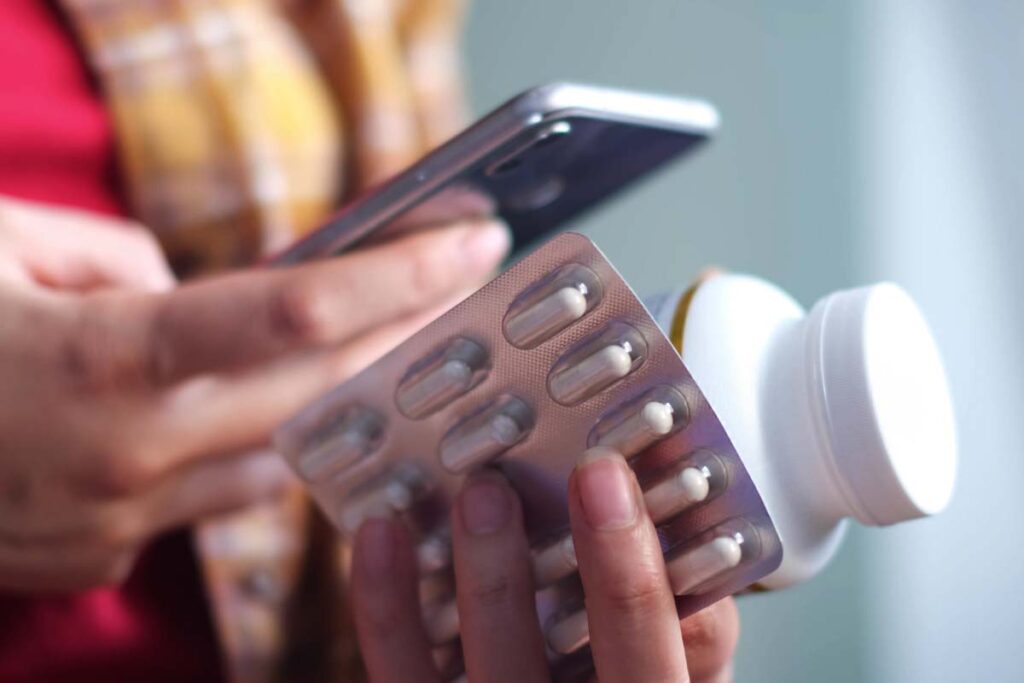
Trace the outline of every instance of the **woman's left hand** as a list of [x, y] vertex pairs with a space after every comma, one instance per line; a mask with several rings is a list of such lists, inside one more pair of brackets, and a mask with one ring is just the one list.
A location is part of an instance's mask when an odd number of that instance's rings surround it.
[[[731, 680], [731, 661], [738, 637], [738, 616], [731, 598], [679, 622], [654, 526], [644, 508], [642, 494], [633, 473], [621, 457], [606, 449], [595, 449], [583, 456], [568, 484], [572, 532], [586, 599], [585, 607], [596, 674], [600, 683], [640, 683], [672, 681], [717, 682]], [[529, 552], [520, 503], [511, 486], [494, 471], [471, 476], [451, 512], [457, 599], [463, 660], [469, 682], [531, 683], [551, 680], [543, 638], [538, 622]], [[369, 520], [357, 535], [352, 578], [357, 631], [371, 682], [376, 683], [442, 681], [421, 616], [416, 564], [410, 538], [402, 525], [387, 519]]]

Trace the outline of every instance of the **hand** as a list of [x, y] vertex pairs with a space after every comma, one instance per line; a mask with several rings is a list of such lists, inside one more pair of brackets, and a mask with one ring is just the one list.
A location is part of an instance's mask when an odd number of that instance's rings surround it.
[[162, 530], [246, 506], [279, 492], [289, 478], [277, 455], [252, 451], [266, 445], [271, 431], [300, 407], [389, 348], [483, 281], [502, 258], [508, 241], [503, 229], [492, 224], [469, 223], [426, 232], [331, 260], [288, 269], [245, 271], [177, 287], [153, 240], [138, 225], [0, 199], [0, 588], [27, 590], [74, 590], [122, 579], [145, 541]]
[[[731, 659], [738, 637], [738, 617], [731, 598], [679, 622], [655, 529], [643, 506], [639, 485], [623, 458], [604, 448], [586, 453], [568, 483], [571, 525], [586, 601], [586, 613], [597, 679], [603, 683], [643, 683], [669, 681], [719, 682], [731, 679]], [[520, 504], [512, 488], [494, 471], [470, 477], [451, 514], [456, 588], [463, 660], [470, 683], [532, 683], [551, 680], [536, 612], [529, 553]], [[356, 625], [368, 672], [373, 683], [441, 681], [421, 619], [414, 556], [405, 527], [387, 519], [368, 520], [356, 537], [352, 578]]]

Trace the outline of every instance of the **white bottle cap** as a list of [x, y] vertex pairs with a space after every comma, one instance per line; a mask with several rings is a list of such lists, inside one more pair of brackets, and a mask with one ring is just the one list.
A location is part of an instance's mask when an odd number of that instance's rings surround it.
[[814, 371], [811, 390], [817, 394], [815, 409], [827, 439], [836, 480], [851, 514], [864, 524], [887, 525], [937, 513], [947, 505], [952, 494], [956, 472], [956, 438], [952, 400], [937, 345], [919, 309], [907, 293], [895, 284], [884, 284], [838, 292], [819, 301], [810, 314], [809, 362]]

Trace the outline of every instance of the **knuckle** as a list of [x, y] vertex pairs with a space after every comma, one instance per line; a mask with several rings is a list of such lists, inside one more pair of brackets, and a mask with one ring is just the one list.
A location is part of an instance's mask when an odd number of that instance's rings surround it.
[[59, 359], [59, 367], [71, 386], [77, 391], [88, 394], [101, 393], [112, 385], [113, 368], [108, 344], [92, 316], [82, 315], [60, 342], [58, 353]]
[[301, 278], [283, 285], [271, 298], [268, 320], [272, 336], [290, 343], [317, 343], [329, 341], [331, 334], [330, 302], [322, 289], [316, 286], [310, 278]]
[[644, 615], [654, 612], [667, 597], [668, 591], [663, 579], [655, 573], [645, 571], [623, 580], [605, 580], [599, 588], [603, 596], [603, 600], [611, 611], [618, 616]]
[[132, 370], [142, 386], [153, 388], [164, 386], [171, 381], [175, 374], [174, 355], [169, 347], [170, 331], [175, 326], [170, 307], [158, 304], [151, 309], [149, 324], [143, 327], [144, 331], [139, 342], [140, 351], [136, 354], [136, 361]]
[[470, 587], [467, 596], [472, 603], [484, 607], [493, 607], [507, 605], [512, 601], [513, 595], [516, 591], [513, 582], [506, 576], [495, 576], [481, 579], [473, 583]]
[[376, 599], [372, 596], [361, 595], [357, 602], [357, 617], [363, 628], [366, 629], [371, 638], [378, 640], [390, 639], [398, 629], [406, 623], [407, 616], [399, 608], [395, 601], [387, 598]]
[[115, 453], [105, 453], [93, 458], [88, 468], [91, 473], [89, 480], [91, 493], [97, 497], [109, 499], [119, 499], [133, 496], [147, 489], [157, 477], [159, 473], [155, 458], [137, 452], [127, 455]]
[[410, 295], [429, 295], [434, 292], [447, 290], [450, 286], [451, 280], [458, 275], [458, 270], [454, 263], [440, 250], [427, 243], [421, 243], [409, 247], [406, 256], [409, 282], [408, 286]]
[[732, 658], [738, 642], [738, 617], [733, 600], [726, 599], [688, 617], [681, 622], [682, 636], [694, 673], [707, 674], [715, 673], [725, 667]]
[[121, 387], [127, 382], [148, 379], [148, 362], [140, 363], [138, 354], [122, 330], [115, 324], [112, 316], [108, 315], [110, 308], [120, 302], [95, 300], [83, 305], [69, 329], [65, 330], [57, 346], [57, 364], [69, 385], [74, 391], [88, 395], [96, 395], [108, 393]]

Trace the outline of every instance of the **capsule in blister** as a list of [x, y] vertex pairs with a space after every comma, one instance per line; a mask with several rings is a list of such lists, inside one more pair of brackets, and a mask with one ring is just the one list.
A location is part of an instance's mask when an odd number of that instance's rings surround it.
[[561, 268], [537, 285], [530, 288], [513, 303], [504, 321], [505, 336], [512, 345], [525, 349], [532, 348], [545, 341], [583, 317], [599, 303], [602, 297], [602, 287], [599, 279], [593, 271], [579, 264], [570, 264]]
[[589, 642], [589, 625], [586, 611], [581, 607], [573, 611], [555, 614], [546, 624], [545, 635], [548, 646], [555, 652], [561, 655], [568, 655], [578, 650]]
[[403, 414], [414, 419], [426, 417], [467, 392], [482, 381], [486, 375], [488, 360], [487, 352], [482, 345], [469, 339], [457, 338], [413, 368], [401, 382], [396, 392], [396, 405]]
[[304, 449], [297, 458], [296, 466], [299, 473], [306, 480], [314, 483], [348, 467], [371, 454], [382, 441], [384, 430], [384, 421], [377, 412], [361, 406], [351, 406], [336, 418], [328, 421], [315, 431]]
[[685, 458], [683, 462], [657, 478], [644, 492], [644, 499], [649, 515], [655, 523], [661, 523], [687, 510], [710, 500], [727, 486], [727, 470], [719, 457], [710, 451], [701, 450]]
[[420, 572], [425, 574], [439, 571], [450, 566], [452, 557], [451, 539], [448, 532], [432, 534], [419, 543], [416, 550], [417, 564]]
[[543, 548], [533, 555], [533, 572], [535, 583], [538, 587], [543, 587], [551, 584], [576, 572], [578, 567], [574, 544], [572, 536], [567, 534], [558, 541]]
[[427, 483], [423, 474], [413, 467], [399, 467], [379, 477], [363, 487], [356, 493], [342, 503], [336, 521], [341, 528], [349, 533], [354, 533], [366, 519], [373, 517], [392, 516], [409, 510], [427, 491]]
[[689, 419], [688, 406], [681, 392], [669, 386], [659, 386], [628, 402], [600, 420], [588, 438], [588, 445], [611, 447], [628, 459], [675, 431], [685, 427]]
[[614, 323], [598, 334], [587, 340], [557, 362], [549, 376], [548, 383], [549, 392], [553, 399], [562, 405], [574, 405], [591, 397], [627, 376], [642, 364], [647, 354], [647, 345], [642, 335], [634, 328], [623, 323]]
[[750, 524], [741, 520], [731, 520], [702, 535], [697, 541], [690, 543], [667, 559], [666, 568], [673, 591], [677, 595], [687, 595], [703, 593], [726, 578], [731, 571], [742, 564], [756, 559], [760, 553], [760, 544], [757, 532]]
[[[708, 451], [699, 451], [660, 477], [643, 493], [646, 508], [653, 522], [659, 524], [680, 513], [708, 501], [726, 487], [726, 470], [720, 459]], [[547, 586], [575, 573], [578, 567], [572, 535], [567, 534], [557, 541], [534, 553], [532, 565], [535, 582], [538, 587]]]
[[428, 639], [432, 645], [443, 645], [453, 640], [459, 635], [460, 623], [459, 615], [455, 599], [449, 599], [428, 607], [424, 611], [424, 626]]
[[483, 410], [457, 425], [445, 436], [440, 445], [440, 459], [445, 468], [456, 473], [484, 464], [497, 457], [525, 438], [533, 427], [534, 419], [532, 411], [524, 401], [511, 395], [504, 395], [493, 402]]

